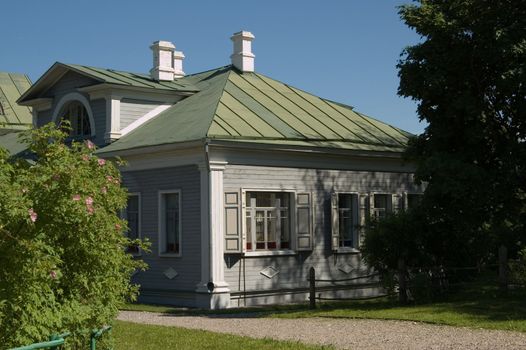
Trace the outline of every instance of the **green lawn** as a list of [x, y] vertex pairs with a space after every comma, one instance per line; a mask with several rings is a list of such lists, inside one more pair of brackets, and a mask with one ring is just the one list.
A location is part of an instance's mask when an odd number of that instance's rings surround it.
[[475, 282], [463, 287], [460, 292], [452, 294], [445, 300], [422, 303], [406, 306], [401, 306], [395, 300], [381, 299], [367, 301], [320, 303], [316, 310], [309, 310], [307, 305], [278, 306], [274, 307], [242, 309], [232, 309], [212, 312], [201, 310], [184, 310], [161, 306], [154, 306], [135, 304], [127, 305], [125, 309], [186, 314], [223, 313], [239, 313], [246, 312], [259, 313], [260, 317], [293, 318], [316, 317], [355, 318], [405, 320], [465, 327], [507, 330], [526, 332], [526, 291], [522, 290], [509, 292], [507, 296], [501, 296], [493, 285], [482, 279], [481, 283]]
[[172, 327], [136, 324], [127, 322], [116, 321], [113, 330], [116, 345], [115, 350], [128, 350], [132, 349], [149, 350], [154, 350], [175, 349], [182, 350], [187, 349], [191, 350], [200, 349], [227, 349], [231, 350], [254, 349], [290, 349], [294, 350], [313, 349], [332, 349], [332, 347], [326, 347], [308, 346], [301, 343], [291, 342], [277, 341], [269, 339], [255, 339], [232, 335]]

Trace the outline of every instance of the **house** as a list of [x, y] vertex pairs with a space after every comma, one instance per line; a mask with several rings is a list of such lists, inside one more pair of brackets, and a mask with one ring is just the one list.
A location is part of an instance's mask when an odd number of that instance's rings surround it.
[[[184, 55], [171, 42], [159, 41], [152, 44], [153, 66], [148, 75], [57, 62], [18, 100], [19, 104], [33, 108], [35, 127], [68, 118], [72, 125], [71, 137], [91, 140], [99, 146], [98, 155], [107, 158], [121, 157], [129, 163], [122, 170], [124, 185], [129, 189], [127, 216], [131, 237], [148, 238], [152, 244], [151, 254], [133, 250], [149, 264], [149, 270], [135, 274], [134, 281], [141, 285], [141, 301], [146, 302], [215, 308], [306, 300], [308, 268], [314, 267], [321, 279], [344, 279], [363, 275], [367, 270], [360, 257], [362, 227], [370, 215], [380, 217], [407, 206], [421, 189], [412, 182], [412, 167], [400, 158], [411, 134], [355, 111], [352, 107], [318, 97], [254, 71], [253, 34], [243, 31], [232, 35], [233, 49], [230, 65], [187, 76], [183, 70]], [[371, 296], [379, 291], [373, 286], [350, 282], [346, 284], [327, 284], [320, 286], [324, 297], [353, 296]]]
[[16, 101], [31, 85], [31, 81], [26, 75], [16, 73], [0, 72], [0, 144], [9, 150], [11, 154], [16, 154], [24, 150], [25, 147], [19, 143], [17, 135], [19, 131], [29, 128], [32, 124], [32, 113], [31, 108], [18, 105]]

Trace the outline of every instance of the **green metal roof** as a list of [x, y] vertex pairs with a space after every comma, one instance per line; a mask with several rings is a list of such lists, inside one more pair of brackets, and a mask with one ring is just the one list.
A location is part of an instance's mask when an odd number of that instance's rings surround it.
[[16, 103], [17, 99], [31, 86], [31, 82], [26, 75], [13, 73], [0, 72], [0, 130], [5, 129], [24, 129], [32, 124], [32, 116], [31, 109], [28, 107], [21, 106]]
[[14, 130], [5, 132], [7, 133], [0, 135], [0, 146], [8, 150], [11, 156], [15, 156], [21, 154], [25, 152], [27, 148], [27, 144], [21, 142], [19, 138], [20, 131]]
[[146, 74], [125, 72], [111, 69], [100, 68], [80, 65], [68, 64], [62, 64], [82, 74], [87, 75], [101, 82], [110, 84], [146, 88], [151, 88], [163, 90], [170, 90], [194, 92], [199, 90], [194, 86], [185, 81], [179, 79], [169, 82], [153, 80], [150, 76]]
[[188, 81], [182, 79], [178, 79], [168, 82], [153, 80], [148, 74], [134, 73], [114, 70], [110, 69], [56, 62], [35, 83], [34, 85], [17, 100], [21, 103], [38, 98], [64, 74], [69, 71], [73, 71], [93, 79], [97, 82], [93, 85], [104, 84], [109, 84], [119, 86], [132, 88], [153, 89], [161, 91], [171, 92], [175, 91], [193, 93], [198, 91], [197, 87]]
[[101, 153], [206, 139], [275, 145], [288, 145], [375, 151], [399, 152], [403, 151], [411, 134], [355, 111], [352, 107], [321, 98], [258, 73], [242, 73], [230, 66], [220, 68], [180, 79], [198, 87], [200, 91], [176, 104], [112, 144], [100, 149]]

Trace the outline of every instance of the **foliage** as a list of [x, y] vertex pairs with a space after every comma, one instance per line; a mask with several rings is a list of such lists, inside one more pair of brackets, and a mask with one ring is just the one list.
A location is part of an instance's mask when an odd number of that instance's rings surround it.
[[421, 0], [417, 3], [400, 7], [400, 15], [407, 25], [421, 35], [422, 42], [406, 48], [398, 65], [400, 78], [399, 95], [417, 100], [419, 118], [427, 123], [426, 131], [411, 141], [407, 157], [417, 165], [415, 179], [427, 185], [421, 209], [418, 213], [425, 224], [424, 249], [435, 257], [437, 264], [448, 266], [472, 265], [491, 258], [500, 244], [506, 245], [512, 252], [525, 243], [526, 157], [526, 4], [523, 0], [450, 0]]
[[130, 276], [137, 269], [145, 268], [144, 264], [124, 252], [130, 242], [122, 233], [127, 223], [116, 215], [126, 204], [126, 191], [120, 187], [120, 175], [113, 163], [97, 158], [93, 153], [96, 147], [90, 142], [65, 144], [65, 133], [51, 124], [41, 128], [26, 132], [23, 138], [34, 157], [32, 161], [21, 159], [11, 160], [6, 151], [0, 149], [0, 327], [0, 343], [4, 347], [19, 346], [45, 340], [52, 333], [68, 331], [74, 333], [68, 342], [73, 349], [88, 345], [88, 330], [111, 323], [125, 299], [134, 298], [138, 287], [130, 284]]
[[511, 279], [512, 283], [516, 283], [520, 284], [524, 286], [526, 285], [526, 247], [519, 252], [519, 259], [514, 261], [510, 261], [510, 265]]

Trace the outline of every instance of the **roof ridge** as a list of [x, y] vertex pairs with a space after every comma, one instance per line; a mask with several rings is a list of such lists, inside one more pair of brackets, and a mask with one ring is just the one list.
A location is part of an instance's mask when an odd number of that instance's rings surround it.
[[233, 72], [229, 69], [226, 73], [223, 84], [220, 90], [222, 92], [221, 93], [216, 102], [212, 118], [211, 118], [207, 128], [206, 129], [205, 137], [209, 137], [209, 134], [211, 126], [217, 114], [217, 110], [219, 106], [221, 99], [225, 93], [225, 89], [226, 85], [230, 78], [230, 74]]

